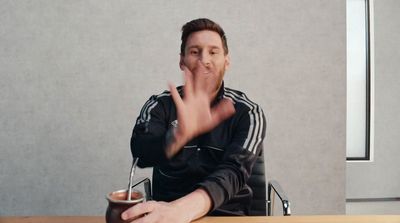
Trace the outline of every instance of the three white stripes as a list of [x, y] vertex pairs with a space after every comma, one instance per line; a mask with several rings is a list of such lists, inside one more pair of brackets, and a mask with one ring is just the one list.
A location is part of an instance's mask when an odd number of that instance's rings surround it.
[[[151, 111], [158, 103], [157, 99], [161, 97], [168, 96], [169, 96], [172, 94], [168, 91], [166, 91], [156, 96], [154, 96], [147, 101], [143, 107], [140, 114], [140, 118], [138, 119], [137, 124], [143, 123], [149, 121], [151, 117]], [[180, 94], [183, 88], [179, 88], [178, 91]]]
[[251, 152], [255, 154], [256, 152], [256, 148], [258, 147], [262, 140], [263, 124], [264, 126], [263, 116], [263, 112], [258, 105], [251, 101], [244, 95], [242, 96], [231, 90], [225, 88], [225, 96], [232, 99], [232, 100], [241, 102], [250, 108], [249, 113], [250, 118], [250, 122], [249, 131], [246, 140], [243, 145], [243, 147], [248, 149]]
[[151, 117], [151, 111], [158, 103], [157, 99], [164, 96], [169, 96], [171, 95], [170, 92], [166, 92], [162, 93], [153, 98], [153, 97], [146, 102], [142, 109], [140, 114], [140, 118], [138, 119], [137, 124], [143, 123], [149, 121]]

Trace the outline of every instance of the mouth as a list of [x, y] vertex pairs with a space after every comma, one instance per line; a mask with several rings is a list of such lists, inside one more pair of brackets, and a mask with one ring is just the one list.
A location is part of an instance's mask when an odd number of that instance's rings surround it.
[[206, 74], [204, 75], [210, 74], [212, 73], [211, 69], [206, 69], [196, 68], [191, 72], [199, 74]]
[[192, 71], [192, 73], [196, 73], [202, 75], [209, 76], [213, 74], [213, 69], [209, 67], [204, 67], [204, 66], [202, 67], [195, 67]]

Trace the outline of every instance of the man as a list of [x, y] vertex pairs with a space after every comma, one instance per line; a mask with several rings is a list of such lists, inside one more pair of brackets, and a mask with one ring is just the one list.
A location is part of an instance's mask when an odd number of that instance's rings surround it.
[[225, 34], [219, 25], [208, 19], [196, 19], [185, 24], [182, 28], [182, 38], [179, 67], [184, 71], [185, 85], [177, 88], [170, 83], [170, 90], [150, 98], [143, 107], [135, 125], [131, 141], [132, 156], [139, 157], [139, 167], [153, 167], [153, 201], [138, 204], [123, 213], [121, 218], [128, 219], [145, 214], [147, 215], [132, 222], [189, 222], [205, 215], [246, 215], [251, 201], [252, 193], [246, 183], [250, 175], [253, 166], [262, 149], [262, 144], [265, 134], [265, 120], [262, 110], [258, 105], [251, 101], [241, 92], [224, 87], [223, 78], [226, 70], [229, 66], [230, 62]]

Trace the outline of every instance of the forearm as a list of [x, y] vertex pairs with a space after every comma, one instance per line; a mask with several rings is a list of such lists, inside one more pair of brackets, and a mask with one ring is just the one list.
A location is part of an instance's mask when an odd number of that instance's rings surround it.
[[225, 159], [218, 167], [214, 172], [210, 174], [197, 184], [197, 186], [206, 190], [212, 199], [212, 203], [213, 205], [211, 211], [213, 211], [218, 208], [229, 200], [235, 197], [240, 191], [244, 189], [247, 182], [250, 176], [252, 168], [256, 160], [256, 156], [252, 153], [248, 151], [243, 149], [238, 145], [231, 145], [226, 148], [230, 153], [225, 155]]
[[166, 135], [166, 144], [165, 153], [167, 158], [169, 159], [176, 155], [184, 146], [189, 140], [188, 141], [188, 137], [184, 136], [185, 135], [179, 133], [177, 127], [173, 127], [169, 129]]
[[209, 195], [205, 190], [200, 188], [187, 195], [172, 202], [170, 203], [173, 205], [178, 208], [176, 209], [178, 210], [182, 210], [182, 213], [186, 214], [188, 218], [192, 221], [201, 217], [207, 214], [211, 208], [212, 206], [212, 201]]

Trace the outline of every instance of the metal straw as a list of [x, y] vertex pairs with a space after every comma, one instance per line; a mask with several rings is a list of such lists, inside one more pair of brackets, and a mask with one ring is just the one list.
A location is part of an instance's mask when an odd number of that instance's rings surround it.
[[128, 191], [127, 200], [131, 200], [132, 189], [132, 185], [134, 174], [135, 174], [136, 166], [138, 162], [139, 158], [135, 157], [133, 159], [132, 166], [130, 171], [130, 175], [128, 187]]

